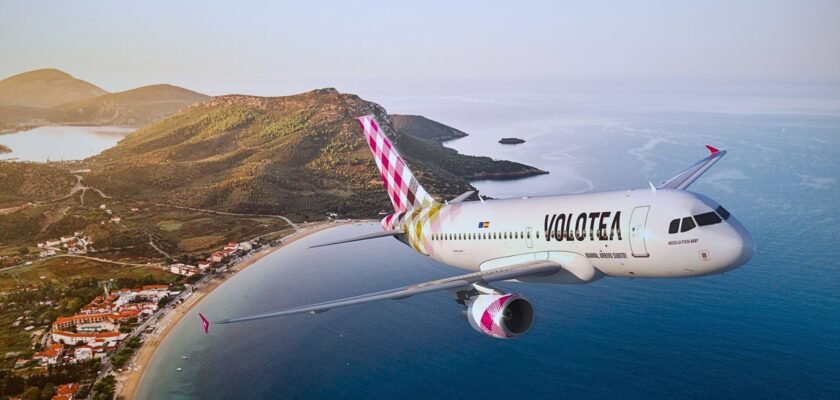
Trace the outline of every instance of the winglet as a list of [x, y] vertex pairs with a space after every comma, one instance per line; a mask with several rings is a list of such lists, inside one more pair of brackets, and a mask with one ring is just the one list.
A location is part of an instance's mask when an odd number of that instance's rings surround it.
[[210, 322], [203, 316], [204, 315], [200, 313], [198, 314], [201, 320], [202, 324], [205, 334], [208, 334], [209, 332]]
[[713, 155], [719, 152], [720, 150], [714, 147], [709, 145], [705, 145], [705, 146], [710, 152]]

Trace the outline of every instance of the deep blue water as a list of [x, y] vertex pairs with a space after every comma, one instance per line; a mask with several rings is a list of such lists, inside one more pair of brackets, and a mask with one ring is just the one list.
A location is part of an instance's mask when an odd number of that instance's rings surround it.
[[[486, 194], [497, 197], [546, 194], [647, 186], [647, 181], [661, 182], [703, 156], [705, 143], [729, 150], [729, 154], [690, 188], [719, 200], [747, 226], [757, 242], [757, 252], [750, 264], [723, 275], [683, 280], [607, 279], [581, 286], [499, 284], [503, 289], [525, 293], [534, 304], [538, 317], [531, 332], [513, 341], [489, 339], [472, 330], [453, 301], [441, 293], [333, 310], [326, 313], [215, 327], [204, 337], [196, 314], [200, 311], [213, 318], [243, 315], [394, 287], [460, 273], [416, 254], [390, 238], [317, 249], [305, 248], [314, 243], [377, 229], [376, 225], [346, 226], [314, 235], [276, 252], [226, 282], [187, 315], [161, 346], [141, 384], [140, 399], [429, 398], [755, 398], [840, 398], [840, 255], [839, 244], [840, 114], [822, 114], [745, 111], [734, 113], [622, 107], [585, 107], [544, 118], [552, 101], [529, 103], [527, 107], [454, 101], [446, 110], [438, 103], [418, 104], [418, 112], [464, 129], [472, 136], [449, 144], [461, 151], [526, 162], [551, 171], [550, 175], [517, 181], [476, 183]], [[494, 143], [501, 136], [525, 137], [525, 145], [509, 147]], [[482, 108], [492, 117], [480, 119]]]

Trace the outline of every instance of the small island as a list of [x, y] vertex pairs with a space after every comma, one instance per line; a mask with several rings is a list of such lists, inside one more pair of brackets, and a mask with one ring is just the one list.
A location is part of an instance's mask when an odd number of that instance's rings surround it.
[[12, 151], [9, 147], [2, 144], [0, 144], [0, 154], [4, 154], [9, 153]]
[[518, 144], [525, 143], [525, 140], [517, 138], [502, 138], [499, 142], [499, 143], [504, 144]]

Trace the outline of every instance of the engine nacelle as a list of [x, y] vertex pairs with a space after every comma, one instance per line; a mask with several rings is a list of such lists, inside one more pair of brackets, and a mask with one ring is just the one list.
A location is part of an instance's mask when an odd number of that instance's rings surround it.
[[492, 294], [475, 296], [470, 303], [466, 311], [468, 321], [475, 330], [493, 337], [506, 339], [521, 335], [527, 332], [533, 323], [534, 315], [533, 308], [530, 302], [519, 294], [512, 293], [498, 295]]

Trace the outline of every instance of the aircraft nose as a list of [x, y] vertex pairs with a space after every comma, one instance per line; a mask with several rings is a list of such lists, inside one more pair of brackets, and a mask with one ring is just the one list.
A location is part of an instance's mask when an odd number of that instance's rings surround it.
[[739, 234], [741, 241], [740, 247], [740, 251], [732, 265], [733, 268], [739, 267], [749, 262], [755, 253], [755, 243], [750, 233], [745, 229], [742, 226], [739, 230]]

